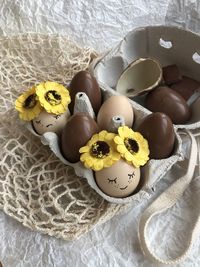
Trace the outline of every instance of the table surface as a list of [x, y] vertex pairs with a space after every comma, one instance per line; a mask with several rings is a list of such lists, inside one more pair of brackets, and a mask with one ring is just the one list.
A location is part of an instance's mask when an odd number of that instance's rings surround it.
[[[61, 33], [69, 36], [81, 45], [93, 47], [99, 52], [105, 51], [120, 41], [126, 33], [136, 27], [141, 26], [160, 24], [171, 24], [180, 26], [200, 32], [199, 7], [198, 1], [164, 0], [109, 0], [105, 1], [93, 0], [78, 1], [74, 0], [51, 0], [47, 1], [37, 0], [21, 0], [17, 1], [3, 0], [0, 9], [0, 35], [8, 35], [25, 32]], [[97, 227], [77, 240], [68, 242], [54, 238], [29, 230], [0, 210], [0, 259], [5, 267], [39, 267], [90, 266], [121, 266], [148, 267], [155, 266], [144, 257], [141, 251], [138, 240], [138, 221], [145, 207], [177, 178], [183, 173], [186, 165], [182, 164], [174, 167], [162, 180], [156, 188], [156, 192], [152, 198], [136, 208], [132, 208], [124, 214], [115, 217], [106, 223]], [[165, 255], [176, 256], [180, 254], [185, 244], [189, 234], [188, 230], [200, 211], [200, 185], [199, 176], [195, 174], [193, 181], [181, 200], [172, 209], [161, 216], [157, 216], [152, 222], [149, 232], [149, 238], [152, 245], [159, 255]], [[176, 266], [200, 266], [200, 240], [199, 237], [185, 262]]]

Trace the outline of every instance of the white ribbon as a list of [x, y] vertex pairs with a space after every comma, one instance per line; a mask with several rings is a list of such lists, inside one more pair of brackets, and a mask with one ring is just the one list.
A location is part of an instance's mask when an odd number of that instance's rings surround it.
[[[188, 254], [191, 247], [197, 237], [200, 230], [200, 214], [193, 229], [190, 237], [186, 245], [186, 248], [182, 254], [177, 258], [168, 260], [164, 260], [158, 257], [150, 247], [147, 238], [147, 229], [152, 218], [156, 215], [165, 211], [173, 206], [182, 195], [185, 190], [188, 186], [192, 179], [197, 161], [197, 153], [198, 155], [198, 164], [200, 161], [200, 153], [199, 148], [200, 150], [199, 139], [197, 144], [194, 136], [199, 137], [200, 133], [193, 135], [191, 132], [187, 131], [186, 132], [189, 136], [191, 140], [191, 147], [190, 156], [189, 160], [188, 167], [186, 174], [180, 178], [175, 182], [164, 192], [145, 210], [141, 217], [139, 224], [139, 237], [141, 248], [144, 254], [151, 260], [158, 263], [167, 264], [174, 264], [179, 263], [185, 259]], [[199, 171], [200, 173], [200, 166]]]

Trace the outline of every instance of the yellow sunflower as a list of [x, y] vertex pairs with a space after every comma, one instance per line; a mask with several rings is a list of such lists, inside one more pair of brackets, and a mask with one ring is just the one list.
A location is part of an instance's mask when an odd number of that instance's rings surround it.
[[148, 143], [146, 139], [138, 132], [134, 132], [133, 130], [126, 126], [124, 126], [118, 128], [118, 135], [114, 138], [114, 142], [115, 142], [117, 146], [117, 150], [126, 161], [133, 164], [136, 167], [144, 166], [149, 159], [149, 152]]
[[116, 135], [114, 133], [110, 133], [104, 130], [99, 133], [92, 136], [92, 138], [88, 141], [87, 145], [81, 148], [80, 148], [79, 152], [82, 153], [80, 159], [84, 164], [86, 168], [90, 168], [94, 170], [94, 171], [98, 171], [104, 168], [106, 168], [112, 166], [116, 161], [120, 159], [120, 154], [116, 151], [115, 144], [113, 140]]
[[19, 113], [20, 119], [27, 121], [30, 121], [37, 117], [40, 113], [42, 109], [42, 108], [38, 100], [36, 93], [36, 89], [37, 88], [33, 87], [28, 90], [28, 91], [24, 93], [16, 99], [15, 104], [15, 108]]
[[58, 83], [54, 82], [47, 81], [47, 82], [40, 83], [36, 88], [36, 93], [40, 102], [40, 103], [48, 113], [52, 113], [58, 115], [64, 113], [67, 109], [68, 105], [71, 101], [70, 94], [69, 96], [69, 91], [62, 85]]

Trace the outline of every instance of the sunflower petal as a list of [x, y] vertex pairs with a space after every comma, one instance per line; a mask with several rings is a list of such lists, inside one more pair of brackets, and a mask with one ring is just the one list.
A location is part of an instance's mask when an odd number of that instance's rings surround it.
[[99, 134], [94, 134], [90, 140], [89, 143], [93, 144], [95, 142], [99, 140], [98, 135]]
[[117, 144], [124, 144], [123, 140], [120, 136], [116, 136], [114, 139], [114, 142]]
[[139, 168], [140, 167], [140, 163], [139, 165], [138, 162], [135, 160], [132, 160], [132, 164], [135, 168]]
[[129, 161], [132, 161], [134, 157], [128, 150], [125, 154], [125, 159]]
[[81, 153], [89, 152], [90, 150], [91, 149], [87, 146], [84, 146], [80, 148], [79, 151]]
[[98, 138], [104, 140], [107, 132], [104, 130], [100, 132], [99, 132], [98, 136], [100, 137]]
[[125, 146], [126, 145], [117, 145], [117, 151], [123, 154], [127, 152], [128, 151]]
[[87, 167], [88, 165], [90, 169], [92, 167], [94, 163], [91, 157], [90, 156], [86, 158], [85, 162], [87, 165]]
[[119, 136], [122, 138], [124, 138], [124, 134], [125, 126], [123, 127], [119, 127], [118, 130]]
[[110, 158], [108, 158], [104, 159], [104, 160], [103, 164], [104, 162], [104, 167], [108, 167], [112, 166], [113, 162], [114, 161]]
[[99, 161], [94, 162], [94, 170], [98, 171], [102, 169], [103, 167], [103, 161], [101, 160], [97, 160]]
[[89, 154], [87, 153], [83, 153], [80, 157], [80, 159], [82, 162], [87, 161], [87, 159], [89, 156]]
[[116, 135], [113, 133], [109, 133], [107, 132], [105, 137], [106, 139], [106, 140], [110, 141], [114, 139]]

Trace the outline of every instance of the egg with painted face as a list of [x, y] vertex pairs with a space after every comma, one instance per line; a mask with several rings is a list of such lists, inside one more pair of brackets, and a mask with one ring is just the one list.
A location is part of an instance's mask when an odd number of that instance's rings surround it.
[[32, 123], [34, 130], [40, 135], [44, 134], [46, 132], [54, 132], [58, 134], [61, 132], [68, 120], [68, 119], [70, 116], [69, 110], [68, 110], [64, 113], [59, 115], [47, 113], [45, 110], [41, 112], [38, 117], [33, 120]]
[[109, 168], [105, 168], [99, 171], [95, 172], [95, 176], [96, 182], [99, 188], [106, 194], [111, 197], [121, 198], [126, 197], [130, 195], [134, 192], [138, 185], [140, 180], [140, 168], [136, 168], [132, 165], [128, 164], [127, 162], [122, 159], [120, 159], [110, 167]]

